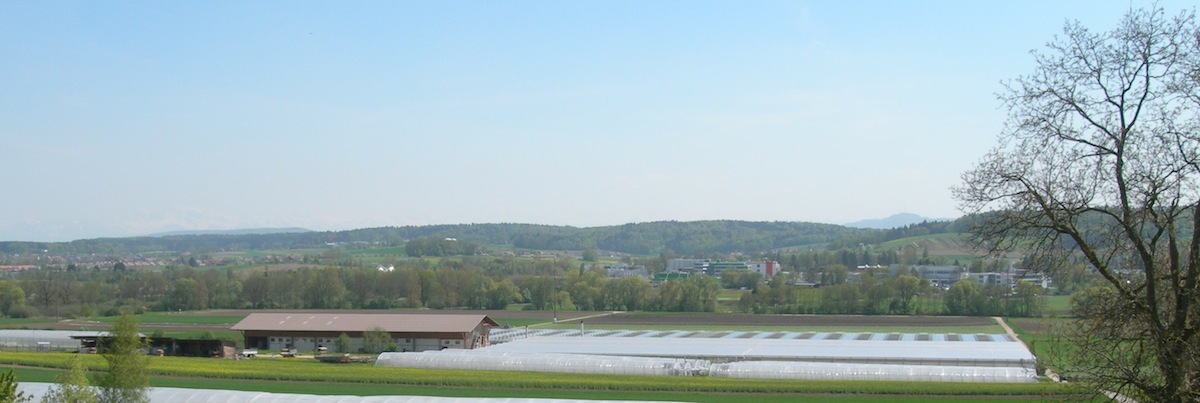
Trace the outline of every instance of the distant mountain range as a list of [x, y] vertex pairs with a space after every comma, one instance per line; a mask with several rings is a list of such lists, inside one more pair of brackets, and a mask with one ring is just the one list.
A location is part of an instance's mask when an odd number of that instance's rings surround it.
[[147, 237], [184, 236], [191, 235], [251, 235], [274, 234], [283, 234], [312, 232], [311, 230], [297, 227], [289, 228], [261, 228], [243, 229], [221, 230], [192, 230], [174, 231], [145, 235]]
[[891, 229], [898, 228], [927, 221], [951, 221], [951, 219], [938, 219], [925, 217], [910, 213], [899, 213], [885, 218], [861, 220], [845, 224], [845, 226], [854, 228], [877, 229]]

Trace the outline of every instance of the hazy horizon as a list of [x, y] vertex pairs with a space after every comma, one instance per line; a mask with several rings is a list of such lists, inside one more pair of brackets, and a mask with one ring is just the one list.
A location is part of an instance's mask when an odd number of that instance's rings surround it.
[[[299, 229], [307, 232], [344, 231], [373, 228], [390, 227], [414, 227], [448, 225], [514, 224], [535, 224], [533, 223], [505, 222], [476, 222], [472, 223], [450, 223], [407, 225], [379, 225], [349, 228], [325, 229], [316, 229], [293, 226], [275, 227], [240, 228], [188, 229], [169, 229], [165, 231], [141, 234], [119, 235], [111, 236], [105, 235], [83, 238], [56, 240], [18, 239], [0, 239], [0, 242], [69, 242], [79, 240], [106, 238], [151, 237], [200, 233], [271, 233], [294, 232]], [[828, 223], [807, 221], [811, 223], [855, 227], [855, 224], [873, 221], [882, 221], [907, 215], [919, 217], [924, 220], [953, 220], [958, 217], [927, 217], [905, 212], [901, 212], [884, 217], [868, 218], [842, 223]], [[585, 226], [574, 226], [563, 224], [536, 224], [534, 225], [567, 226], [582, 228], [616, 226], [639, 223], [670, 221], [677, 221], [686, 222], [707, 220], [655, 220], [642, 222], [630, 222]], [[783, 220], [753, 220], [757, 221], [778, 222]], [[870, 226], [857, 226], [861, 228], [878, 228]], [[718, 221], [729, 220], [727, 219], [711, 219]]]
[[[960, 217], [949, 188], [994, 145], [1006, 116], [995, 96], [1004, 81], [1032, 71], [1030, 50], [1042, 48], [1071, 18], [1099, 31], [1114, 28], [1131, 2], [947, 2], [909, 2], [431, 2], [299, 3], [283, 2], [0, 2], [0, 76], [0, 140], [5, 150], [0, 169], [9, 173], [0, 203], [0, 240], [55, 241], [140, 235], [178, 230], [301, 227], [317, 230], [481, 222], [513, 222], [584, 227], [655, 221], [737, 220], [845, 223], [907, 211], [927, 217]], [[1189, 2], [1132, 3], [1177, 10]]]

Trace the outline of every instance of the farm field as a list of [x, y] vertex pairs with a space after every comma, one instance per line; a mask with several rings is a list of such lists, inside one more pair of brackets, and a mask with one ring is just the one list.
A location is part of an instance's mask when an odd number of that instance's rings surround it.
[[[1068, 385], [1044, 382], [1029, 384], [987, 384], [863, 381], [788, 381], [729, 379], [704, 377], [670, 377], [558, 374], [514, 372], [426, 370], [375, 367], [359, 364], [324, 364], [310, 359], [272, 359], [230, 360], [172, 357], [152, 357], [153, 386], [266, 391], [264, 392], [346, 395], [417, 395], [459, 397], [513, 397], [689, 401], [700, 402], [784, 402], [812, 400], [827, 400], [872, 402], [895, 401], [938, 401], [1089, 400]], [[749, 330], [786, 331], [794, 330], [923, 333], [1004, 333], [990, 318], [784, 315], [674, 314], [630, 313], [610, 315], [604, 312], [558, 312], [560, 324], [543, 326], [575, 328], [579, 325], [570, 318], [584, 317], [588, 328], [602, 326], [628, 329], [635, 326], [663, 330]], [[62, 366], [68, 354], [40, 353], [0, 353], [0, 365], [16, 366], [19, 380], [50, 382], [58, 371], [42, 369]], [[228, 321], [251, 311], [207, 311], [178, 314], [153, 314], [144, 316], [145, 320], [177, 325], [228, 329]], [[494, 315], [500, 321], [526, 322], [532, 325], [552, 323], [555, 312], [519, 311], [472, 311], [468, 313]], [[1022, 338], [1039, 339], [1037, 332], [1023, 331], [1023, 327], [1038, 328], [1043, 319], [1009, 319]], [[86, 364], [95, 371], [104, 367], [100, 356], [86, 356]], [[145, 323], [142, 330], [153, 328], [154, 323]]]

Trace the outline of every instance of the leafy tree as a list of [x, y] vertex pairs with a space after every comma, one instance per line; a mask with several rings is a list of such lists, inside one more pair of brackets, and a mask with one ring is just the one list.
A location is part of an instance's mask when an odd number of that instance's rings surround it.
[[338, 269], [326, 268], [310, 273], [305, 290], [304, 297], [306, 305], [310, 308], [323, 309], [340, 308], [342, 299], [346, 292], [345, 286], [338, 274]]
[[948, 312], [952, 315], [958, 315], [962, 316], [973, 315], [978, 315], [983, 311], [980, 303], [981, 293], [980, 288], [976, 282], [970, 279], [964, 279], [953, 283], [947, 292], [945, 298], [945, 303]]
[[602, 288], [602, 296], [606, 309], [617, 310], [638, 310], [647, 308], [646, 300], [651, 288], [651, 284], [642, 278], [634, 277], [624, 277], [608, 281]]
[[363, 352], [370, 354], [379, 354], [386, 350], [391, 340], [390, 334], [380, 327], [376, 326], [368, 330], [363, 333]]
[[350, 353], [353, 347], [352, 339], [350, 337], [347, 333], [341, 333], [335, 341], [335, 347], [338, 352], [345, 353]]
[[208, 302], [208, 291], [203, 282], [199, 282], [191, 278], [182, 278], [175, 281], [171, 291], [168, 295], [165, 303], [167, 310], [194, 310], [207, 308]]
[[896, 296], [894, 313], [901, 314], [915, 314], [912, 303], [921, 289], [921, 280], [913, 275], [902, 274], [892, 281], [893, 287], [896, 291], [895, 298]]
[[147, 391], [149, 386], [147, 343], [138, 333], [138, 324], [136, 318], [129, 314], [123, 314], [115, 320], [108, 334], [111, 338], [101, 354], [109, 366], [106, 371], [96, 377], [96, 384], [100, 387], [99, 402], [104, 403], [148, 403]]
[[850, 284], [841, 284], [821, 288], [821, 294], [822, 298], [821, 307], [822, 312], [836, 314], [852, 314], [860, 312], [862, 295], [860, 287]]
[[722, 288], [733, 289], [752, 289], [764, 279], [762, 275], [746, 269], [728, 269], [720, 273], [721, 282]]
[[10, 369], [7, 373], [0, 373], [0, 403], [13, 403], [26, 402], [30, 400], [30, 398], [22, 392], [18, 392], [16, 389], [18, 385], [14, 371]]
[[55, 376], [56, 385], [50, 387], [40, 400], [44, 403], [95, 403], [99, 400], [96, 392], [90, 386], [87, 376], [87, 370], [78, 356], [71, 356], [67, 362], [67, 371]]
[[836, 264], [826, 267], [822, 274], [822, 285], [834, 285], [845, 284], [849, 276], [849, 270], [847, 266], [840, 264]]
[[14, 281], [0, 281], [0, 314], [7, 316], [13, 316], [13, 313], [19, 312], [25, 303], [26, 295], [23, 289]]
[[1139, 401], [1200, 401], [1200, 236], [1200, 136], [1200, 32], [1192, 10], [1169, 16], [1163, 9], [1130, 10], [1115, 30], [1096, 33], [1073, 21], [1065, 25], [1064, 35], [1049, 42], [1047, 51], [1034, 53], [1035, 71], [1010, 82], [1000, 97], [1008, 109], [1009, 122], [996, 147], [968, 172], [953, 193], [967, 212], [981, 214], [971, 227], [974, 243], [994, 254], [1021, 248], [1043, 260], [1080, 257], [1101, 276], [1113, 294], [1089, 301], [1106, 305], [1086, 307], [1085, 311], [1105, 313], [1081, 319], [1061, 336], [1073, 353], [1052, 358], [1051, 365], [1072, 371], [1067, 375], [1096, 388], [1126, 394]]
[[1035, 317], [1041, 315], [1044, 305], [1042, 295], [1042, 288], [1036, 284], [1024, 281], [1020, 281], [1016, 283], [1013, 293], [1015, 303], [1008, 312], [1010, 316], [1016, 316]]

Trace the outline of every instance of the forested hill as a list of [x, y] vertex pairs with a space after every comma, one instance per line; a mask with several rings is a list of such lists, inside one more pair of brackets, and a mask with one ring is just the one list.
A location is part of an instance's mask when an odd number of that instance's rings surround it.
[[880, 230], [855, 229], [837, 225], [795, 222], [755, 222], [722, 220], [686, 222], [666, 221], [586, 228], [524, 224], [470, 224], [372, 228], [340, 231], [265, 234], [199, 235], [180, 235], [156, 237], [105, 238], [53, 243], [31, 242], [0, 242], [0, 253], [21, 253], [48, 250], [55, 253], [137, 253], [157, 251], [173, 251], [210, 252], [228, 250], [260, 250], [323, 247], [329, 244], [369, 243], [396, 246], [415, 238], [451, 238], [483, 244], [508, 245], [518, 248], [544, 250], [579, 250], [590, 248], [635, 254], [653, 254], [668, 252], [683, 255], [764, 251], [787, 247], [828, 243], [844, 239], [861, 237]]

